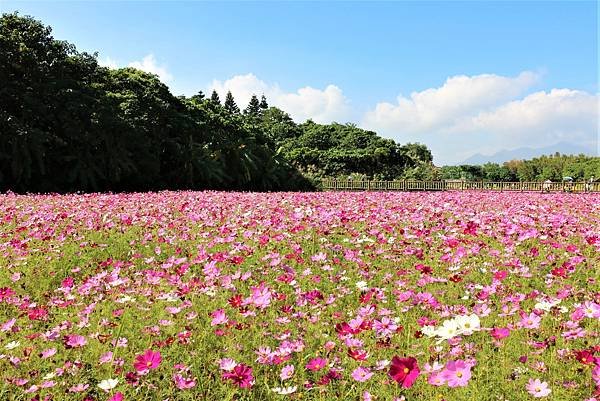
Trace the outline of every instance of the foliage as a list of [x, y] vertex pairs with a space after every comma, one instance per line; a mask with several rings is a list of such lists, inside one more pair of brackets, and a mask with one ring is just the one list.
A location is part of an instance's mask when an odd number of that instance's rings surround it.
[[496, 163], [487, 163], [481, 166], [475, 165], [445, 166], [441, 167], [441, 174], [443, 179], [483, 180], [500, 182], [521, 181], [540, 181], [551, 180], [559, 183], [565, 176], [570, 176], [576, 181], [587, 181], [593, 177], [596, 179], [600, 178], [600, 158], [583, 155], [566, 155], [556, 154], [548, 156], [543, 156], [529, 160], [513, 160], [500, 165]]
[[131, 68], [111, 70], [99, 66], [95, 55], [77, 52], [73, 45], [52, 38], [50, 28], [31, 18], [25, 18], [15, 14], [3, 14], [0, 20], [0, 145], [0, 190], [45, 192], [50, 191], [120, 191], [197, 188], [252, 190], [282, 190], [311, 188], [311, 183], [278, 154], [258, 118], [267, 103], [265, 98], [261, 104], [255, 96], [245, 117], [241, 115], [232, 95], [228, 93], [223, 107], [215, 91], [208, 100], [202, 92], [187, 99], [174, 97], [157, 76]]
[[361, 129], [352, 124], [318, 124], [310, 120], [303, 124], [297, 125], [283, 112], [271, 107], [263, 117], [269, 132], [283, 156], [302, 172], [316, 178], [332, 177], [345, 178], [353, 174], [359, 174], [368, 179], [391, 179], [400, 178], [405, 170], [424, 164], [431, 164], [431, 153], [424, 145], [416, 144], [399, 145], [394, 140], [381, 138], [374, 132]]

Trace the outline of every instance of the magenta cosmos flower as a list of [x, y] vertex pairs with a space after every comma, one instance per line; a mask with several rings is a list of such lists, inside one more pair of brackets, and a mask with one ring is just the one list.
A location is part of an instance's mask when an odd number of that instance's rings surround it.
[[391, 362], [390, 368], [388, 373], [390, 377], [398, 383], [405, 388], [410, 388], [414, 384], [420, 373], [420, 370], [416, 359], [412, 357], [405, 358], [401, 358], [394, 356]]
[[492, 329], [490, 333], [492, 337], [498, 340], [508, 337], [510, 334], [510, 330], [507, 328], [497, 328], [497, 327]]
[[252, 368], [243, 364], [239, 364], [234, 367], [232, 371], [228, 372], [224, 372], [222, 375], [223, 378], [231, 381], [235, 384], [242, 388], [250, 388], [254, 383], [254, 378], [252, 374]]
[[327, 365], [327, 360], [322, 358], [316, 357], [318, 358], [314, 358], [307, 363], [306, 365], [306, 369], [313, 371], [317, 371], [322, 369], [323, 368]]
[[124, 399], [124, 397], [122, 393], [121, 392], [117, 392], [110, 398], [106, 401], [123, 401]]
[[146, 374], [152, 369], [156, 369], [159, 365], [161, 361], [161, 355], [159, 351], [155, 352], [149, 349], [142, 354], [137, 356], [134, 365], [133, 365], [136, 370], [138, 374]]

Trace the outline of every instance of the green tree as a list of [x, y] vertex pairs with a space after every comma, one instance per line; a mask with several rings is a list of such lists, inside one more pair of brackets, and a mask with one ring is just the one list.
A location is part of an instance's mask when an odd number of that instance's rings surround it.
[[260, 109], [265, 110], [267, 110], [269, 107], [267, 100], [264, 94], [261, 96], [261, 100], [259, 105]]
[[240, 110], [236, 103], [232, 94], [229, 90], [226, 95], [225, 103], [224, 104], [225, 110], [232, 114], [239, 114]]
[[260, 104], [260, 103], [256, 95], [253, 94], [250, 100], [248, 105], [244, 111], [244, 114], [250, 116], [257, 117], [259, 116], [261, 111]]
[[217, 105], [221, 105], [220, 99], [218, 94], [215, 89], [214, 91], [213, 89], [210, 100], [213, 104]]

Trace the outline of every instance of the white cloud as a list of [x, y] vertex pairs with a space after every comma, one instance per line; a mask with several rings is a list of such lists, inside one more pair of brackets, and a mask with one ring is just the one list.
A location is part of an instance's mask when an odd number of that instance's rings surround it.
[[173, 76], [168, 72], [166, 66], [162, 65], [158, 65], [156, 60], [153, 54], [148, 54], [140, 61], [134, 61], [129, 63], [128, 66], [150, 73], [157, 75], [163, 83], [167, 83], [173, 80]]
[[412, 93], [409, 98], [400, 95], [397, 99], [397, 105], [386, 102], [378, 103], [373, 110], [366, 112], [363, 123], [367, 126], [387, 130], [401, 129], [410, 132], [425, 132], [447, 126], [454, 123], [459, 118], [470, 115], [475, 111], [484, 110], [505, 101], [510, 100], [523, 93], [538, 80], [538, 76], [531, 72], [524, 72], [513, 78], [489, 74], [479, 75], [471, 77], [465, 76], [456, 76], [448, 78], [443, 86]]
[[114, 69], [118, 68], [118, 63], [114, 60], [107, 56], [103, 58], [98, 60], [98, 64], [103, 67], [108, 67], [106, 68]]
[[329, 123], [333, 121], [346, 122], [350, 117], [350, 108], [348, 100], [339, 87], [330, 84], [323, 89], [318, 89], [307, 86], [299, 89], [294, 92], [285, 92], [276, 84], [269, 84], [259, 79], [253, 74], [237, 75], [225, 81], [215, 80], [207, 87], [207, 94], [211, 93], [214, 88], [223, 102], [227, 92], [231, 91], [238, 105], [241, 109], [245, 108], [253, 93], [260, 97], [263, 93], [270, 104], [278, 107], [289, 113], [296, 121], [301, 122], [310, 119], [320, 123]]
[[481, 112], [474, 116], [464, 119], [449, 130], [458, 134], [483, 131], [500, 136], [513, 144], [527, 144], [533, 142], [553, 143], [559, 141], [567, 141], [590, 142], [597, 140], [598, 130], [598, 97], [586, 92], [567, 89], [553, 89], [548, 92], [543, 91], [533, 93], [522, 99], [509, 102], [498, 107], [493, 110]]
[[548, 92], [527, 93], [540, 77], [532, 72], [524, 72], [515, 77], [506, 77], [495, 75], [459, 76], [448, 78], [443, 86], [413, 93], [408, 97], [399, 96], [396, 104], [384, 102], [378, 104], [364, 115], [362, 125], [401, 142], [416, 141], [427, 144], [432, 150], [437, 164], [459, 162], [475, 153], [493, 153], [499, 150], [524, 146], [536, 148], [551, 145], [560, 142], [568, 142], [592, 149], [597, 146], [598, 138], [599, 97], [590, 93], [567, 89], [553, 89]]
[[[168, 83], [173, 81], [173, 76], [170, 74], [165, 65], [159, 65], [154, 55], [152, 54], [148, 54], [139, 61], [133, 61], [127, 64], [128, 67], [132, 67], [149, 73], [156, 74], [163, 83]], [[112, 69], [116, 69], [122, 67], [118, 61], [107, 56], [98, 60], [98, 65]]]

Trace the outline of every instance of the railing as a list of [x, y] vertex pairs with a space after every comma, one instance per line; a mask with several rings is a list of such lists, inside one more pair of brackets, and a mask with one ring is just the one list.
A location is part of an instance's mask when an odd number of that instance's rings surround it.
[[322, 189], [326, 191], [451, 191], [472, 190], [530, 192], [572, 192], [576, 193], [589, 192], [600, 192], [600, 182], [526, 182], [501, 182], [479, 181], [430, 181], [408, 180], [384, 181], [371, 181], [322, 179]]

